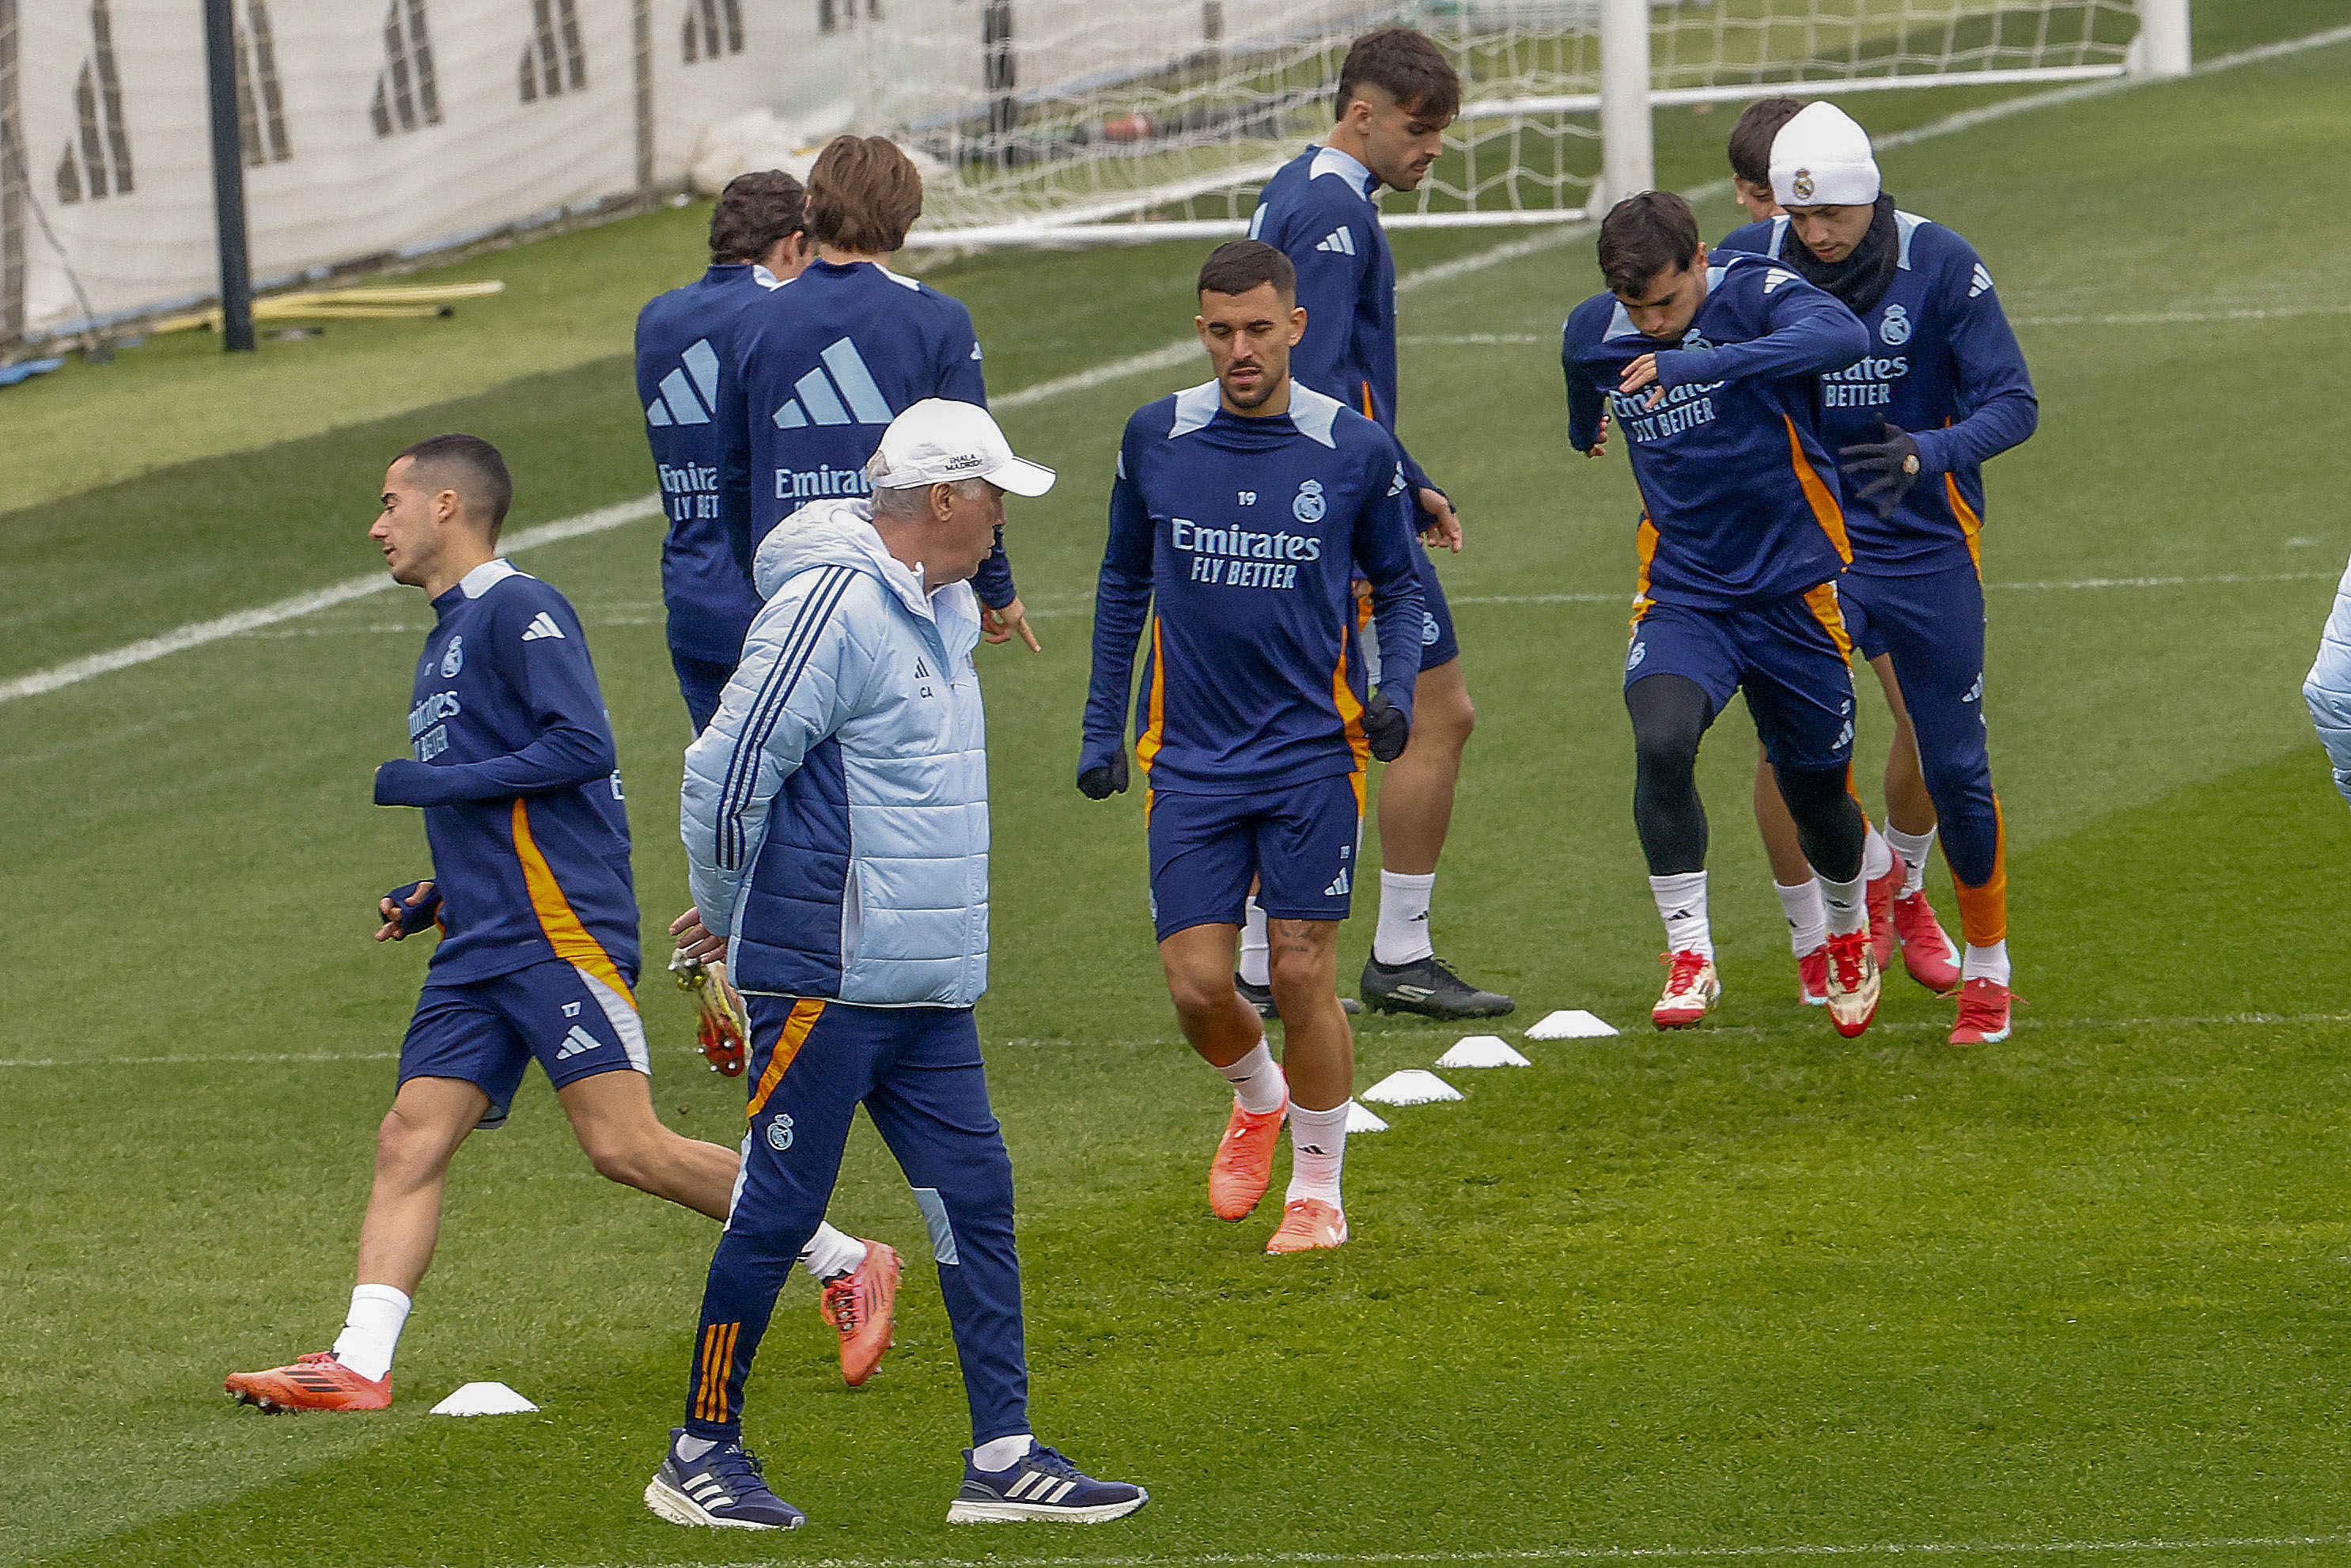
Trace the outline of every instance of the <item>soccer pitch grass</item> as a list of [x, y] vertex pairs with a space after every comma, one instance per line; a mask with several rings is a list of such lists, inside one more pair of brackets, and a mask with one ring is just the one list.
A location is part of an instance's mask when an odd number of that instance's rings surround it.
[[[1532, 1069], [1452, 1074], [1465, 1103], [1405, 1109], [1350, 1149], [1348, 1249], [1280, 1261], [1258, 1254], [1273, 1216], [1220, 1226], [1200, 1191], [1226, 1096], [1176, 1040], [1148, 937], [1138, 798], [1089, 804], [1070, 787], [1106, 471], [1126, 411], [1204, 371], [1148, 374], [1015, 409], [1012, 438], [1065, 476], [1053, 496], [1015, 510], [1010, 545], [1047, 651], [982, 650], [994, 736], [996, 983], [979, 1015], [1019, 1183], [1037, 1428], [1094, 1472], [1149, 1486], [1152, 1507], [1098, 1532], [945, 1531], [964, 1407], [934, 1278], [910, 1268], [897, 1349], [868, 1388], [843, 1390], [804, 1279], [789, 1287], [753, 1382], [747, 1437], [812, 1525], [797, 1537], [713, 1535], [662, 1525], [637, 1500], [680, 1402], [711, 1225], [594, 1177], [542, 1083], [458, 1160], [440, 1258], [403, 1343], [392, 1413], [268, 1420], [226, 1404], [219, 1377], [326, 1344], [344, 1305], [372, 1132], [424, 954], [366, 942], [374, 894], [424, 869], [414, 816], [365, 805], [371, 765], [396, 751], [424, 605], [392, 592], [0, 707], [9, 835], [0, 986], [1, 1561], [50, 1564], [618, 1564], [761, 1560], [1270, 1561], [1282, 1555], [1788, 1560], [1937, 1542], [1983, 1562], [2351, 1562], [2346, 1468], [2345, 964], [2332, 885], [2351, 836], [2295, 691], [2351, 537], [2339, 506], [2351, 267], [2339, 246], [2346, 44], [2223, 74], [2045, 109], [1888, 153], [1888, 188], [1978, 243], [2017, 319], [2044, 402], [2041, 435], [1991, 467], [1990, 712], [2013, 856], [2021, 1027], [2010, 1043], [1965, 1054], [1939, 1043], [1949, 1009], [1896, 978], [1875, 1030], [1849, 1044], [1802, 1008], [1746, 809], [1750, 727], [1729, 713], [1704, 760], [1727, 998], [1716, 1026], [1667, 1037], [1635, 1030], [1661, 975], [1633, 831], [1619, 680], [1633, 498], [1624, 465], [1562, 453], [1556, 325], [1595, 284], [1586, 243], [1531, 253], [1408, 298], [1406, 435], [1460, 501], [1473, 548], [1445, 565], [1482, 716], [1437, 902], [1440, 948], [1520, 999], [1520, 1028], [1552, 1006], [1587, 1006], [1629, 1030], [1621, 1040], [1526, 1045]], [[643, 494], [647, 463], [623, 365], [607, 357], [0, 516], [0, 680], [374, 568], [362, 531], [385, 455], [423, 434], [467, 427], [506, 446], [522, 486], [518, 528]], [[522, 563], [569, 592], [589, 624], [628, 772], [648, 940], [684, 901], [674, 810], [684, 721], [666, 665], [650, 521], [541, 549]], [[1195, 248], [972, 263], [969, 287], [999, 394], [1163, 343], [1182, 331]], [[742, 1088], [701, 1071], [684, 1004], [655, 968], [643, 986], [664, 1116], [692, 1134], [733, 1141]], [[833, 1217], [921, 1258], [923, 1228], [886, 1154], [860, 1128]], [[1464, 1030], [1364, 1019], [1359, 1082], [1430, 1061]], [[541, 1415], [451, 1422], [426, 1407], [470, 1378], [511, 1382]], [[1348, 983], [1369, 939], [1369, 895], [1342, 949]], [[643, 231], [691, 252], [691, 225], [659, 218]], [[1865, 692], [1865, 747], [1886, 727]]]

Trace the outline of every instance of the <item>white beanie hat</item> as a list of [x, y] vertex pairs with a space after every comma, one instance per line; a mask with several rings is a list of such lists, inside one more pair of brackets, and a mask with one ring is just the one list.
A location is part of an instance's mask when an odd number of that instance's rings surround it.
[[1790, 119], [1776, 134], [1769, 161], [1773, 198], [1781, 206], [1864, 205], [1876, 203], [1880, 192], [1880, 178], [1866, 131], [1844, 111], [1825, 101], [1813, 101]]

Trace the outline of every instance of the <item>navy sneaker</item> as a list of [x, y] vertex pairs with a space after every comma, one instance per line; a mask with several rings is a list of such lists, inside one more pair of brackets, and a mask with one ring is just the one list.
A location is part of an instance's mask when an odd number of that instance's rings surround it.
[[[1249, 984], [1236, 972], [1235, 988], [1244, 1001], [1252, 1006], [1261, 1018], [1270, 1019], [1279, 1018], [1270, 988]], [[1342, 996], [1339, 999], [1343, 1012], [1351, 1015], [1361, 1014], [1363, 1005], [1357, 998]]]
[[674, 1428], [668, 1453], [644, 1492], [645, 1504], [661, 1518], [681, 1525], [761, 1530], [799, 1528], [806, 1522], [806, 1515], [774, 1494], [763, 1480], [759, 1460], [737, 1442], [720, 1443], [691, 1461], [679, 1457], [678, 1443], [691, 1434]]
[[1137, 1511], [1148, 1501], [1148, 1494], [1141, 1487], [1091, 1479], [1053, 1448], [1035, 1444], [1025, 1457], [1001, 1471], [980, 1470], [973, 1462], [971, 1450], [965, 1450], [967, 1464], [964, 1482], [946, 1516], [949, 1523], [1050, 1520], [1091, 1523], [1118, 1519]]
[[1388, 966], [1368, 957], [1359, 984], [1364, 998], [1376, 1012], [1408, 1012], [1444, 1020], [1499, 1016], [1512, 1012], [1515, 1003], [1510, 997], [1476, 988], [1464, 981], [1434, 955], [1403, 965]]

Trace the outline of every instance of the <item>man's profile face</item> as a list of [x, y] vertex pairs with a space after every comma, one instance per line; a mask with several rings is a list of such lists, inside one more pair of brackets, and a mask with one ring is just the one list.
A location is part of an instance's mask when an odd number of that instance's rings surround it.
[[1259, 408], [1288, 383], [1290, 351], [1303, 336], [1307, 314], [1268, 281], [1237, 296], [1204, 291], [1196, 327], [1209, 355], [1225, 400], [1232, 408], [1246, 412]]
[[1686, 332], [1707, 297], [1708, 256], [1702, 245], [1693, 260], [1684, 267], [1656, 272], [1637, 293], [1617, 293], [1616, 297], [1637, 330], [1647, 337], [1662, 340], [1676, 340]]
[[1818, 262], [1834, 264], [1847, 259], [1865, 236], [1876, 214], [1875, 204], [1829, 205], [1792, 206], [1785, 209], [1797, 239]]
[[966, 493], [955, 486], [937, 486], [932, 491], [935, 527], [923, 565], [930, 587], [969, 580], [994, 549], [997, 529], [1005, 522], [1004, 490], [985, 479]]
[[1383, 89], [1367, 84], [1360, 87], [1348, 107], [1348, 120], [1365, 138], [1364, 165], [1386, 185], [1405, 193], [1416, 190], [1444, 149], [1443, 132], [1452, 120], [1428, 118], [1397, 101]]
[[452, 491], [434, 491], [416, 480], [414, 458], [402, 456], [390, 465], [383, 479], [380, 515], [369, 530], [369, 537], [380, 545], [395, 582], [417, 587], [426, 581], [445, 549], [448, 529], [454, 525], [455, 498]]
[[1768, 184], [1759, 184], [1741, 177], [1734, 177], [1734, 197], [1748, 214], [1750, 221], [1761, 222], [1778, 215], [1784, 210], [1777, 204]]

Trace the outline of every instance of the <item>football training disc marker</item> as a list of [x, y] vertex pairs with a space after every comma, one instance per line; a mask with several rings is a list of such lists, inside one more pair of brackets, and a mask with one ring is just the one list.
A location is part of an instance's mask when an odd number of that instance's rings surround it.
[[503, 1383], [489, 1381], [466, 1383], [433, 1407], [431, 1414], [457, 1416], [534, 1412], [540, 1408]]
[[1383, 1132], [1388, 1130], [1389, 1124], [1359, 1102], [1351, 1099], [1347, 1106], [1346, 1134], [1353, 1134]]
[[1531, 1061], [1498, 1035], [1475, 1035], [1463, 1038], [1439, 1058], [1436, 1065], [1441, 1068], [1471, 1069], [1531, 1066]]
[[1591, 1012], [1581, 1009], [1554, 1010], [1523, 1031], [1525, 1038], [1539, 1040], [1608, 1037], [1616, 1036], [1620, 1031]]
[[1464, 1099], [1462, 1093], [1431, 1071], [1415, 1069], [1399, 1071], [1382, 1080], [1360, 1096], [1364, 1101], [1395, 1105], [1409, 1105]]

